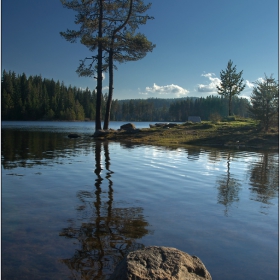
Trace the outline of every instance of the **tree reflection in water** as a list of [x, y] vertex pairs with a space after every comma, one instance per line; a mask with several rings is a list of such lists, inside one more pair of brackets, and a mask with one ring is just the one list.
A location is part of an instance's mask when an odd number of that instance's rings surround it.
[[228, 215], [229, 208], [233, 202], [238, 202], [239, 200], [239, 191], [241, 187], [241, 184], [239, 180], [235, 179], [231, 173], [230, 172], [230, 163], [231, 155], [230, 151], [227, 155], [227, 169], [226, 174], [221, 176], [217, 181], [218, 189], [218, 199], [217, 197], [218, 203], [219, 203], [225, 206], [225, 207], [224, 213], [227, 217]]
[[[251, 199], [262, 203], [265, 205], [269, 205], [271, 199], [278, 196], [279, 188], [279, 160], [278, 156], [264, 152], [260, 158], [260, 161], [252, 165], [250, 171]], [[266, 206], [261, 206], [264, 207]]]
[[[150, 232], [147, 228], [149, 224], [145, 220], [142, 213], [143, 209], [139, 207], [119, 208], [113, 207], [113, 181], [110, 179], [113, 173], [110, 169], [110, 161], [108, 143], [96, 141], [95, 152], [96, 165], [95, 168], [95, 173], [97, 177], [95, 181], [95, 191], [91, 192], [87, 191], [78, 191], [77, 196], [81, 204], [77, 209], [78, 213], [77, 221], [69, 220], [69, 227], [61, 229], [60, 236], [76, 240], [74, 242], [80, 246], [71, 258], [60, 260], [70, 269], [74, 279], [107, 279], [113, 271], [118, 262], [129, 252], [144, 247], [142, 244], [135, 242]], [[102, 176], [101, 155], [102, 145], [103, 143], [106, 173], [105, 178], [108, 183], [108, 195], [107, 202], [102, 202], [102, 190], [101, 186], [104, 180]]]

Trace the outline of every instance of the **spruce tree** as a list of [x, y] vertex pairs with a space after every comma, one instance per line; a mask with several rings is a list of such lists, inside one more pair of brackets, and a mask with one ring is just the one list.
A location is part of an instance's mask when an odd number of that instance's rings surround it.
[[260, 121], [262, 127], [267, 131], [272, 123], [278, 117], [279, 117], [278, 113], [279, 107], [279, 85], [271, 75], [269, 78], [265, 74], [265, 78], [263, 81], [259, 81], [255, 82], [256, 86], [253, 90], [251, 97], [251, 106], [249, 107], [249, 111], [254, 118]]

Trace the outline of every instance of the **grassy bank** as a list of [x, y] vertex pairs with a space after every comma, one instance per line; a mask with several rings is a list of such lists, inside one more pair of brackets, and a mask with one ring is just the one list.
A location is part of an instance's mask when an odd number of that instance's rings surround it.
[[232, 121], [223, 121], [215, 123], [208, 121], [204, 121], [200, 123], [193, 123], [189, 122], [171, 127], [162, 127], [146, 128], [133, 131], [112, 131], [98, 138], [119, 141], [124, 141], [136, 144], [148, 144], [164, 146], [182, 146], [186, 145], [207, 146], [235, 146], [252, 148], [273, 149], [278, 149], [279, 143], [279, 131], [278, 127], [273, 128], [266, 132], [262, 131], [259, 127], [258, 122], [251, 119], [244, 119], [240, 118]]

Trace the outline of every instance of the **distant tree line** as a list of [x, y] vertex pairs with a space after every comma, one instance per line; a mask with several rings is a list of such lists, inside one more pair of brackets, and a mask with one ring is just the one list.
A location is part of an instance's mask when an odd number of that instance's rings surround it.
[[[220, 118], [228, 116], [228, 107], [227, 109], [228, 102], [226, 98], [217, 96], [209, 96], [205, 98], [196, 98], [192, 97], [173, 99], [160, 99], [156, 98], [146, 99], [114, 100], [112, 105], [111, 120], [148, 121], [175, 121], [182, 122], [188, 120], [188, 116], [200, 116], [202, 120], [216, 120]], [[243, 98], [234, 97], [232, 101], [232, 109], [234, 114], [244, 117], [248, 117], [248, 111], [247, 111], [249, 103], [247, 99]]]
[[[91, 91], [87, 88], [83, 89], [71, 86], [65, 86], [63, 82], [43, 78], [40, 76], [31, 76], [27, 77], [25, 74], [17, 75], [13, 72], [4, 70], [2, 75], [1, 88], [1, 114], [2, 120], [86, 120], [95, 120], [96, 100], [96, 90]], [[197, 98], [193, 97], [172, 99], [166, 99], [156, 98], [144, 99], [112, 100], [111, 113], [111, 121], [186, 121], [188, 117], [193, 115], [200, 116], [202, 120], [210, 120], [214, 118], [224, 117], [228, 115], [227, 98], [218, 96], [209, 96], [205, 98]], [[232, 114], [246, 117], [248, 116], [248, 108], [249, 102], [246, 98], [233, 97], [232, 102]], [[102, 118], [103, 120], [108, 96], [107, 93], [102, 96]]]
[[95, 92], [88, 89], [83, 90], [79, 88], [70, 86], [65, 86], [63, 82], [48, 79], [44, 79], [40, 76], [31, 76], [27, 77], [25, 73], [18, 75], [11, 71], [7, 72], [4, 69], [1, 84], [1, 114], [2, 120], [85, 120], [85, 118], [94, 119], [95, 117], [95, 105], [96, 99]]
[[[186, 100], [177, 101], [170, 106], [169, 110], [170, 120], [177, 121], [184, 121], [188, 119], [188, 116], [200, 116], [202, 120], [217, 120], [224, 117], [228, 116], [228, 99], [222, 96], [212, 96], [203, 97], [192, 100], [190, 98], [184, 99]], [[246, 98], [232, 97], [232, 110], [233, 114], [244, 117], [248, 117], [248, 109], [249, 103]]]

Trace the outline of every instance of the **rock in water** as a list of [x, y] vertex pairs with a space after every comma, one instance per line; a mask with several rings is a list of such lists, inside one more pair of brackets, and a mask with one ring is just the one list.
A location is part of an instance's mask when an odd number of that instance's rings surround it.
[[132, 123], [129, 123], [125, 124], [121, 126], [120, 125], [120, 129], [127, 130], [132, 130], [136, 129], [135, 125]]
[[82, 137], [80, 135], [76, 134], [72, 133], [74, 134], [69, 134], [68, 137], [71, 138], [77, 138]]
[[110, 278], [111, 280], [115, 279], [122, 280], [146, 280], [150, 279], [163, 280], [200, 280], [205, 279], [209, 280], [213, 279], [202, 262], [198, 257], [190, 255], [175, 248], [151, 246], [138, 251], [131, 252], [118, 264]]

